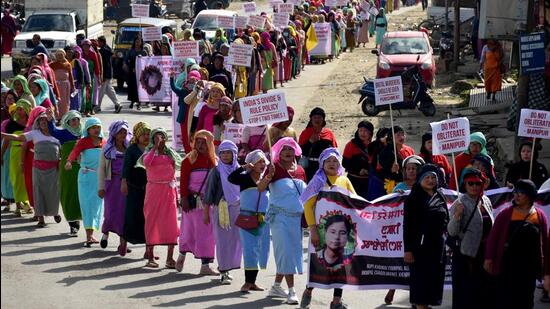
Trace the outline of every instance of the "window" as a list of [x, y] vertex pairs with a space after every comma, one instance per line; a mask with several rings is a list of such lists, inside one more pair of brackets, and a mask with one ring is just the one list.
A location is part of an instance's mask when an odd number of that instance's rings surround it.
[[75, 31], [72, 19], [70, 15], [59, 15], [50, 14], [46, 15], [31, 15], [28, 19], [23, 28], [23, 32], [55, 31], [70, 32], [75, 32]]
[[194, 29], [198, 28], [202, 30], [214, 30], [218, 28], [217, 17], [216, 15], [199, 15], [195, 20], [193, 24]]
[[388, 38], [388, 37], [384, 39], [381, 49], [383, 54], [389, 55], [402, 54], [425, 54], [429, 52], [429, 48], [426, 39], [421, 37], [397, 38]]

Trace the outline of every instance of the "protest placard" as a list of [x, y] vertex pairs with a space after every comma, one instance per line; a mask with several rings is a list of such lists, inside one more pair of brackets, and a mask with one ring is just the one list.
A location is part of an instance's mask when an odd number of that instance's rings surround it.
[[547, 139], [550, 139], [550, 111], [537, 110], [529, 109], [522, 109], [521, 111], [519, 127], [518, 136]]
[[248, 21], [248, 25], [249, 25], [254, 28], [259, 29], [263, 29], [265, 24], [265, 17], [256, 15], [250, 15]]
[[132, 4], [132, 17], [149, 17], [149, 7], [151, 7], [147, 4]]
[[401, 76], [395, 76], [393, 77], [374, 79], [375, 103], [376, 106], [395, 103], [403, 101], [403, 89]]
[[271, 7], [276, 8], [279, 6], [277, 5], [285, 2], [282, 0], [269, 0], [268, 2]]
[[173, 44], [174, 55], [173, 56], [178, 59], [183, 58], [192, 58], [199, 57], [199, 50], [198, 41], [174, 41]]
[[246, 44], [231, 44], [228, 57], [228, 63], [232, 65], [240, 66], [249, 67], [251, 66], [251, 62], [253, 51], [253, 46]]
[[234, 21], [234, 17], [232, 16], [223, 16], [219, 15], [217, 18], [219, 28], [228, 29], [233, 29], [235, 28]]
[[238, 29], [245, 29], [247, 28], [248, 20], [248, 16], [235, 16], [235, 28]]
[[256, 6], [255, 2], [244, 2], [242, 6], [244, 13], [248, 13], [247, 14], [251, 13], [255, 13], [256, 11]]
[[292, 14], [294, 10], [294, 5], [291, 3], [279, 3], [278, 6], [278, 13], [281, 13]]
[[287, 0], [286, 4], [287, 3], [290, 3], [294, 5], [299, 5], [303, 2], [300, 0]]
[[145, 27], [147, 28], [142, 28], [142, 38], [144, 42], [160, 40], [162, 39], [162, 32], [160, 27]]
[[288, 26], [289, 20], [289, 14], [285, 13], [273, 13], [273, 25], [276, 27], [280, 27], [282, 28]]
[[176, 60], [169, 56], [155, 56], [151, 57], [140, 57], [136, 58], [136, 71], [139, 102], [171, 102], [172, 98], [172, 91], [170, 85], [170, 73], [172, 72], [179, 73], [183, 64], [183, 59]]
[[243, 122], [243, 124], [253, 126], [258, 126], [280, 122], [287, 121], [288, 119], [288, 112], [284, 92], [280, 91], [276, 91], [264, 94], [254, 96], [246, 97], [239, 99], [240, 106]]
[[233, 141], [234, 143], [238, 145], [242, 142], [242, 138], [243, 132], [245, 126], [243, 124], [235, 123], [225, 123], [224, 126], [225, 127], [224, 134], [224, 139]]
[[374, 6], [372, 6], [371, 8], [370, 6], [369, 13], [375, 16], [377, 16], [379, 14], [379, 10]]
[[520, 36], [520, 47], [521, 69], [521, 75], [530, 74], [544, 72], [545, 68], [545, 36], [544, 32], [538, 32], [534, 33], [525, 34]]
[[332, 7], [337, 6], [337, 0], [325, 0], [325, 6]]
[[327, 56], [331, 54], [331, 23], [313, 23], [314, 29], [317, 39], [317, 45], [310, 51], [310, 55], [319, 56]]
[[470, 126], [468, 118], [455, 118], [437, 122], [430, 123], [432, 130], [432, 150], [434, 155], [454, 153], [463, 151], [468, 149], [470, 142]]

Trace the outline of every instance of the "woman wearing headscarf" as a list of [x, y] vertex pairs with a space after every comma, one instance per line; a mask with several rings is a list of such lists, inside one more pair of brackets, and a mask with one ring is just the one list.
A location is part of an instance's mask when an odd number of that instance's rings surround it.
[[[233, 66], [235, 71], [236, 71], [235, 88], [235, 99], [238, 99], [247, 96], [248, 90], [248, 76], [247, 67], [241, 66]], [[241, 38], [237, 38], [232, 44], [236, 44], [240, 45], [245, 43], [244, 42]]]
[[55, 74], [57, 86], [59, 90], [60, 94], [59, 101], [57, 105], [58, 111], [58, 116], [60, 120], [66, 112], [68, 112], [70, 105], [70, 95], [74, 92], [75, 88], [73, 76], [73, 72], [70, 64], [67, 60], [65, 50], [60, 49], [55, 52], [55, 60], [49, 65]]
[[102, 81], [102, 74], [101, 72], [102, 68], [100, 60], [101, 59], [93, 48], [91, 40], [85, 38], [81, 44], [83, 52], [82, 57], [88, 61], [89, 70], [91, 77], [91, 86], [89, 98], [88, 100], [91, 101], [92, 109], [90, 113], [92, 115], [96, 114], [94, 110], [98, 105], [98, 94]]
[[499, 42], [490, 38], [482, 50], [480, 60], [480, 67], [483, 71], [484, 82], [486, 94], [486, 99], [495, 102], [496, 100], [496, 93], [501, 90], [502, 84], [501, 74], [506, 73], [503, 71], [504, 63], [504, 50]]
[[167, 132], [162, 128], [156, 128], [151, 131], [149, 142], [144, 153], [137, 162], [136, 167], [141, 167], [145, 169], [147, 174], [147, 181], [143, 212], [145, 219], [145, 232], [146, 248], [145, 257], [148, 261], [145, 267], [154, 268], [158, 268], [159, 266], [154, 255], [154, 246], [163, 245], [167, 245], [167, 258], [165, 264], [166, 268], [173, 269], [176, 263], [173, 258], [174, 247], [177, 243], [179, 232], [177, 220], [177, 193], [175, 173], [180, 167], [181, 163], [181, 158], [177, 152], [166, 144], [168, 137]]
[[241, 230], [235, 224], [240, 211], [239, 207], [240, 201], [239, 186], [233, 184], [229, 182], [228, 178], [230, 174], [239, 168], [237, 157], [238, 147], [231, 141], [225, 140], [218, 146], [218, 163], [216, 168], [211, 169], [207, 180], [203, 203], [205, 205], [204, 220], [206, 224], [212, 224], [216, 250], [216, 257], [218, 264], [218, 269], [221, 273], [220, 284], [231, 284], [232, 278], [229, 274], [229, 270], [239, 269], [241, 264], [242, 256], [242, 250], [239, 231]]
[[319, 168], [319, 157], [322, 151], [330, 147], [337, 147], [337, 141], [332, 131], [326, 127], [326, 120], [325, 122], [326, 115], [324, 110], [320, 107], [316, 107], [309, 113], [309, 122], [300, 135], [298, 142], [302, 149], [302, 154], [301, 165], [305, 170], [308, 181], [312, 179], [313, 176]]
[[103, 211], [103, 203], [101, 199], [98, 195], [98, 171], [100, 158], [104, 142], [101, 121], [95, 117], [91, 117], [86, 120], [81, 137], [77, 142], [66, 161], [64, 168], [67, 170], [71, 170], [73, 166], [73, 162], [80, 158], [80, 167], [78, 175], [78, 194], [81, 211], [84, 227], [86, 230], [86, 238], [85, 246], [89, 247], [93, 244], [100, 242], [93, 236], [94, 230], [99, 230]]
[[352, 10], [348, 10], [346, 18], [346, 33], [345, 31], [346, 47], [343, 51], [345, 52], [349, 47], [350, 51], [351, 52], [352, 52], [356, 45], [355, 33], [356, 29], [355, 30], [356, 23], [354, 13]]
[[420, 156], [415, 155], [411, 155], [403, 160], [402, 167], [403, 177], [403, 181], [398, 183], [393, 189], [393, 192], [403, 193], [405, 191], [411, 190], [417, 179], [417, 176], [421, 169], [426, 163]]
[[530, 180], [519, 179], [514, 185], [512, 205], [501, 211], [496, 218], [488, 239], [485, 254], [484, 268], [489, 274], [497, 276], [499, 296], [496, 301], [498, 308], [533, 308], [536, 279], [541, 279], [543, 272], [543, 260], [548, 251], [548, 222], [544, 211], [534, 205], [537, 195], [536, 185]]
[[112, 232], [120, 236], [120, 243], [118, 247], [118, 253], [123, 257], [127, 252], [127, 243], [123, 237], [125, 214], [125, 196], [121, 194], [122, 171], [124, 160], [124, 154], [129, 144], [131, 137], [128, 121], [123, 120], [116, 120], [109, 125], [109, 136], [103, 147], [100, 159], [98, 171], [98, 196], [104, 200], [104, 218], [102, 226], [102, 231], [103, 235], [99, 245], [103, 248], [107, 248], [109, 233]]
[[[511, 165], [506, 175], [506, 184], [512, 185], [520, 179], [529, 179], [530, 177], [529, 171], [531, 167], [531, 158], [533, 158], [531, 179], [538, 188], [549, 178], [549, 174], [544, 164], [537, 161], [539, 152], [542, 148], [540, 144], [535, 144], [535, 150], [532, 149], [533, 145], [532, 141], [523, 141], [520, 146], [519, 151], [519, 156], [520, 160]], [[534, 151], [534, 154], [531, 152]]]
[[186, 41], [194, 41], [193, 34], [191, 30], [192, 29], [185, 29], [183, 32], [183, 39], [181, 40]]
[[372, 160], [372, 154], [369, 153], [368, 148], [369, 144], [371, 143], [374, 132], [374, 127], [372, 123], [366, 120], [358, 123], [354, 138], [346, 144], [343, 154], [343, 161], [342, 165], [346, 169], [347, 175], [356, 191], [358, 195], [366, 199], [367, 199], [369, 179], [368, 178], [370, 167]]
[[[74, 58], [71, 62], [73, 69], [73, 77], [75, 80], [75, 87], [77, 90], [75, 97], [71, 97], [71, 109], [74, 110], [80, 111], [81, 113], [85, 113], [91, 111], [91, 106], [86, 105], [87, 101], [86, 97], [90, 91], [91, 81], [91, 76], [89, 70], [88, 62], [82, 57], [82, 49], [78, 46], [74, 46], [72, 49], [72, 54]], [[69, 59], [71, 58], [71, 53], [67, 52]]]
[[336, 14], [332, 11], [328, 13], [327, 22], [330, 23], [331, 31], [331, 52], [330, 54], [331, 58], [336, 58], [339, 56], [340, 48], [339, 38], [340, 34], [340, 28], [339, 24], [336, 20]]
[[11, 55], [12, 51], [12, 45], [15, 37], [17, 33], [17, 26], [16, 21], [13, 15], [11, 14], [9, 9], [4, 9], [3, 14], [1, 21], [2, 28], [1, 31], [2, 44], [1, 47], [1, 55]]
[[[10, 174], [9, 170], [10, 160], [10, 141], [2, 139], [1, 162], [1, 193], [3, 201], [2, 205], [6, 205], [3, 211], [9, 213], [11, 204], [14, 200], [13, 186], [10, 180]], [[13, 117], [17, 108], [15, 102], [8, 106], [8, 118], [2, 121], [1, 126], [1, 133], [7, 133], [5, 129], [9, 126], [13, 126]]]
[[31, 103], [32, 108], [33, 107], [35, 106], [35, 102], [34, 97], [29, 88], [29, 85], [27, 79], [22, 75], [16, 75], [12, 80], [11, 88], [19, 98], [19, 99], [23, 99]]
[[285, 74], [284, 59], [288, 53], [288, 47], [285, 40], [282, 35], [281, 31], [275, 29], [270, 32], [271, 41], [275, 45], [277, 53], [277, 60], [278, 58], [277, 66], [273, 68], [274, 72], [274, 86], [275, 90], [277, 87], [277, 82], [280, 82], [280, 86], [283, 87], [284, 78]]
[[201, 80], [200, 72], [195, 71], [191, 71], [187, 76], [185, 83], [180, 86], [177, 85], [175, 81], [175, 73], [170, 74], [170, 83], [172, 91], [178, 96], [178, 112], [176, 120], [180, 125], [182, 143], [184, 148], [185, 152], [191, 151], [189, 140], [189, 114], [193, 112], [185, 102], [185, 98], [196, 88], [197, 82]]
[[[472, 159], [478, 154], [482, 154], [487, 155], [486, 144], [486, 140], [484, 135], [480, 132], [475, 132], [470, 135], [470, 144], [467, 150], [460, 154], [456, 156], [455, 161], [455, 166], [458, 177], [462, 174], [462, 170], [471, 163]], [[457, 189], [457, 184], [456, 184], [454, 175], [451, 175], [450, 180], [449, 189]]]
[[379, 48], [383, 38], [387, 30], [388, 26], [388, 22], [387, 18], [385, 14], [385, 9], [380, 7], [379, 12], [374, 21], [375, 25], [376, 36], [375, 45], [376, 48]]
[[292, 35], [291, 28], [292, 27], [288, 26], [283, 29], [282, 33], [282, 37], [284, 41], [286, 46], [285, 55], [281, 57], [283, 65], [283, 71], [284, 75], [283, 78], [286, 83], [293, 78], [295, 78], [295, 72], [293, 64], [294, 60], [296, 56], [296, 41]]
[[228, 42], [227, 38], [225, 36], [224, 29], [222, 28], [218, 28], [217, 30], [216, 28], [215, 36], [213, 39], [213, 40], [212, 44], [215, 50], [216, 51], [220, 51], [220, 49], [223, 44], [227, 44]]
[[271, 41], [270, 36], [268, 32], [262, 32], [260, 36], [261, 36], [261, 43], [260, 47], [263, 71], [262, 80], [262, 89], [263, 93], [267, 93], [267, 91], [273, 88], [274, 84], [274, 72], [273, 70], [277, 68], [279, 61], [275, 45]]
[[245, 282], [240, 290], [243, 294], [252, 291], [262, 291], [266, 290], [256, 284], [256, 280], [259, 269], [265, 269], [269, 256], [270, 244], [269, 227], [264, 220], [265, 215], [268, 211], [269, 199], [268, 185], [274, 175], [274, 169], [272, 165], [268, 167], [269, 161], [262, 150], [255, 150], [246, 155], [245, 161], [246, 165], [238, 168], [230, 174], [228, 178], [229, 182], [240, 187], [240, 215], [258, 217], [259, 226], [254, 229], [240, 229], [240, 237], [243, 250], [243, 257], [245, 273]]
[[215, 246], [212, 226], [209, 221], [203, 220], [204, 215], [210, 217], [210, 209], [205, 207], [202, 201], [205, 197], [206, 183], [211, 169], [215, 168], [217, 163], [215, 153], [212, 133], [205, 130], [199, 130], [194, 134], [192, 146], [193, 150], [185, 157], [182, 163], [180, 182], [180, 191], [183, 211], [185, 212], [181, 217], [179, 241], [179, 250], [180, 254], [176, 264], [176, 270], [180, 271], [183, 269], [186, 253], [191, 253], [197, 258], [201, 259], [202, 267], [201, 265], [200, 275], [218, 275], [218, 273], [211, 269], [209, 264], [213, 262]]
[[214, 130], [214, 116], [220, 107], [220, 103], [225, 96], [225, 89], [223, 85], [219, 83], [214, 83], [210, 88], [208, 93], [208, 97], [205, 101], [205, 104], [196, 108], [199, 109], [197, 126], [195, 131], [206, 130], [212, 133]]
[[40, 113], [35, 119], [31, 130], [19, 135], [2, 133], [3, 138], [11, 141], [16, 140], [20, 142], [29, 141], [33, 140], [34, 148], [34, 156], [32, 166], [32, 172], [33, 190], [35, 214], [38, 218], [38, 227], [46, 227], [44, 216], [53, 216], [57, 223], [61, 222], [61, 218], [58, 213], [59, 211], [59, 201], [58, 182], [56, 181], [58, 177], [58, 170], [60, 145], [58, 140], [52, 136], [48, 127], [48, 118], [53, 117], [53, 111], [49, 109], [48, 114], [45, 112]]
[[209, 70], [209, 80], [213, 82], [221, 84], [223, 86], [225, 95], [233, 99], [234, 93], [234, 88], [231, 73], [225, 68], [224, 63], [224, 57], [221, 53], [217, 52], [213, 54], [212, 61], [213, 62], [212, 66]]
[[136, 166], [137, 162], [144, 152], [149, 143], [151, 128], [146, 122], [138, 122], [133, 128], [131, 142], [124, 155], [124, 161], [122, 171], [121, 188], [121, 192], [125, 197], [125, 213], [123, 239], [132, 244], [146, 244], [145, 233], [144, 203], [147, 181], [146, 171], [142, 168]]
[[59, 140], [61, 145], [60, 152], [59, 188], [60, 200], [64, 216], [70, 227], [69, 236], [76, 237], [80, 228], [79, 222], [82, 218], [80, 207], [78, 191], [78, 175], [80, 166], [78, 162], [74, 163], [76, 168], [69, 170], [64, 169], [67, 159], [81, 136], [83, 127], [81, 120], [82, 116], [78, 111], [70, 110], [61, 118], [61, 129], [56, 128], [53, 121], [50, 121], [49, 126], [52, 136]]
[[[282, 138], [289, 137], [296, 141], [297, 141], [297, 134], [295, 129], [291, 127], [293, 120], [294, 114], [294, 110], [291, 106], [287, 106], [288, 120], [283, 122], [275, 123], [269, 127], [268, 131], [271, 144], [275, 144], [279, 140]], [[267, 140], [264, 143], [264, 149], [268, 149]]]
[[220, 101], [219, 107], [218, 111], [214, 114], [213, 119], [213, 129], [214, 143], [215, 147], [218, 147], [224, 138], [225, 124], [231, 122], [233, 117], [232, 109], [233, 103], [228, 97], [223, 97]]
[[136, 36], [133, 42], [130, 51], [126, 55], [124, 59], [123, 69], [126, 74], [126, 80], [128, 87], [128, 100], [131, 102], [129, 106], [131, 110], [136, 102], [138, 110], [140, 109], [140, 105], [139, 101], [137, 84], [136, 69], [136, 57], [141, 56], [147, 56], [143, 48], [143, 42], [140, 36]]
[[54, 107], [49, 97], [49, 87], [48, 82], [44, 79], [35, 79], [30, 85], [30, 90], [33, 95], [35, 99], [36, 106], [41, 106], [45, 108], [52, 108]]
[[[374, 35], [375, 35], [376, 26], [374, 20], [375, 22], [376, 15], [372, 14], [369, 10], [370, 17], [369, 34], [370, 38], [371, 37]], [[370, 7], [379, 7], [378, 3], [376, 6], [373, 0], [369, 0]], [[378, 2], [378, 0], [377, 0], [377, 4]]]
[[452, 248], [452, 262], [453, 308], [491, 308], [493, 300], [487, 293], [491, 288], [490, 278], [483, 268], [486, 242], [494, 222], [492, 204], [488, 197], [484, 195], [484, 187], [487, 180], [484, 174], [479, 169], [466, 168], [463, 184], [460, 189], [461, 193], [450, 209], [450, 220], [448, 224], [448, 235], [459, 237], [460, 241], [458, 248]]
[[370, 16], [368, 10], [370, 6], [367, 0], [361, 0], [359, 5], [357, 7], [357, 12], [359, 21], [360, 19], [359, 25], [360, 23], [357, 38], [357, 48], [361, 43], [365, 48], [365, 44], [369, 42], [369, 37], [370, 21], [371, 23]]
[[56, 81], [55, 75], [53, 71], [50, 67], [49, 64], [48, 57], [46, 54], [40, 53], [35, 56], [38, 60], [39, 62], [39, 66], [41, 69], [43, 78], [46, 79], [46, 80], [53, 91], [53, 97], [51, 97], [52, 103], [56, 103], [59, 96], [60, 95], [58, 87]]
[[[344, 174], [344, 169], [342, 166], [342, 157], [336, 148], [331, 147], [322, 151], [319, 157], [319, 167], [313, 176], [309, 180], [307, 187], [301, 195], [300, 199], [304, 206], [304, 215], [311, 234], [310, 239], [312, 244], [315, 248], [319, 248], [320, 244], [320, 237], [318, 229], [318, 221], [315, 215], [315, 211], [317, 200], [317, 196], [321, 190], [335, 186], [343, 189], [355, 195], [354, 188], [349, 179]], [[333, 294], [333, 299], [331, 303], [331, 308], [335, 308], [339, 305], [339, 308], [346, 308], [341, 299], [343, 290], [339, 288], [335, 288]], [[302, 296], [300, 304], [300, 308], [308, 308], [312, 298], [313, 287], [307, 287]]]
[[[286, 304], [299, 304], [294, 287], [294, 274], [302, 274], [302, 236], [301, 219], [303, 212], [303, 207], [300, 197], [306, 186], [305, 170], [296, 163], [296, 157], [301, 156], [301, 149], [295, 140], [290, 137], [285, 137], [273, 144], [273, 160], [275, 167], [275, 173], [269, 185], [270, 196], [269, 203], [269, 208], [266, 219], [269, 224], [273, 240], [274, 253], [277, 269], [275, 281], [268, 294], [271, 297], [287, 297]], [[280, 286], [284, 276], [289, 289], [288, 293]]]
[[403, 236], [405, 253], [404, 257], [405, 263], [409, 264], [410, 274], [410, 302], [416, 305], [418, 309], [423, 309], [430, 305], [440, 305], [442, 301], [443, 287], [445, 272], [445, 234], [449, 216], [446, 199], [438, 187], [437, 168], [434, 164], [425, 164], [418, 174], [417, 181], [413, 186], [409, 195], [404, 203]]
[[191, 70], [190, 70], [193, 65], [197, 64], [195, 59], [193, 58], [186, 58], [184, 61], [184, 65], [182, 66], [182, 70], [180, 74], [176, 77], [175, 81], [175, 85], [180, 86], [188, 79], [188, 74], [189, 74]]
[[[500, 186], [497, 181], [492, 160], [488, 155], [478, 154], [473, 159], [470, 166], [479, 170], [486, 175], [488, 180], [485, 189], [490, 190], [500, 188]], [[459, 187], [463, 185], [464, 179], [464, 171], [467, 169], [464, 169], [462, 174], [459, 179]]]
[[[34, 143], [32, 139], [23, 143], [22, 150], [22, 156], [21, 160], [23, 163], [23, 170], [25, 181], [25, 185], [27, 193], [29, 200], [30, 206], [34, 208], [34, 204], [33, 173], [34, 151]], [[47, 111], [46, 107], [41, 106], [37, 106], [30, 111], [26, 126], [24, 132], [32, 131], [36, 118]], [[34, 215], [32, 221], [38, 221], [38, 217]]]
[[253, 46], [251, 62], [251, 65], [248, 69], [248, 75], [247, 79], [248, 83], [247, 90], [247, 96], [250, 96], [259, 94], [262, 88], [263, 83], [262, 80], [262, 73], [264, 69], [262, 65], [262, 57], [260, 49], [260, 36], [257, 32], [253, 32], [250, 37], [244, 36], [245, 43]]
[[446, 183], [449, 183], [449, 179], [452, 172], [452, 168], [446, 156], [441, 154], [439, 155], [434, 155], [432, 149], [432, 133], [428, 132], [423, 135], [421, 139], [422, 146], [421, 146], [419, 155], [426, 163], [430, 163], [434, 164], [440, 168], [444, 172]]

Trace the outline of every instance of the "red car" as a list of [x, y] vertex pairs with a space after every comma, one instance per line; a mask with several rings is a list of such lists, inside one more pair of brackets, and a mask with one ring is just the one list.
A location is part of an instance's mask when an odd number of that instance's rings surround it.
[[380, 45], [380, 50], [373, 50], [372, 53], [378, 55], [377, 70], [377, 78], [382, 78], [399, 75], [408, 67], [415, 65], [419, 66], [420, 73], [429, 88], [435, 85], [435, 80], [436, 68], [433, 55], [433, 50], [430, 45], [428, 36], [425, 32], [417, 31], [396, 31], [386, 33]]

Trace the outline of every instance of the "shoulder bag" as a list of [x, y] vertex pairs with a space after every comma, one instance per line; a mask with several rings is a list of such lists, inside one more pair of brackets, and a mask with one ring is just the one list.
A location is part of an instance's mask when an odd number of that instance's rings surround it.
[[248, 230], [253, 230], [258, 228], [260, 224], [259, 219], [258, 212], [260, 199], [261, 195], [261, 193], [258, 189], [258, 196], [257, 200], [255, 213], [253, 215], [249, 215], [239, 214], [236, 220], [235, 225], [243, 229]]
[[210, 170], [211, 169], [209, 169], [203, 180], [199, 189], [198, 192], [196, 192], [187, 196], [189, 206], [189, 210], [188, 211], [195, 209], [199, 206], [199, 208], [202, 208], [202, 204], [200, 194], [205, 184], [209, 174]]
[[[455, 236], [448, 236], [446, 240], [446, 245], [453, 251], [459, 252], [461, 244], [461, 240], [459, 236], [457, 235]], [[463, 233], [467, 230], [476, 211], [480, 200], [480, 197], [478, 197], [474, 208], [466, 224], [462, 230], [461, 228], [461, 233]]]

